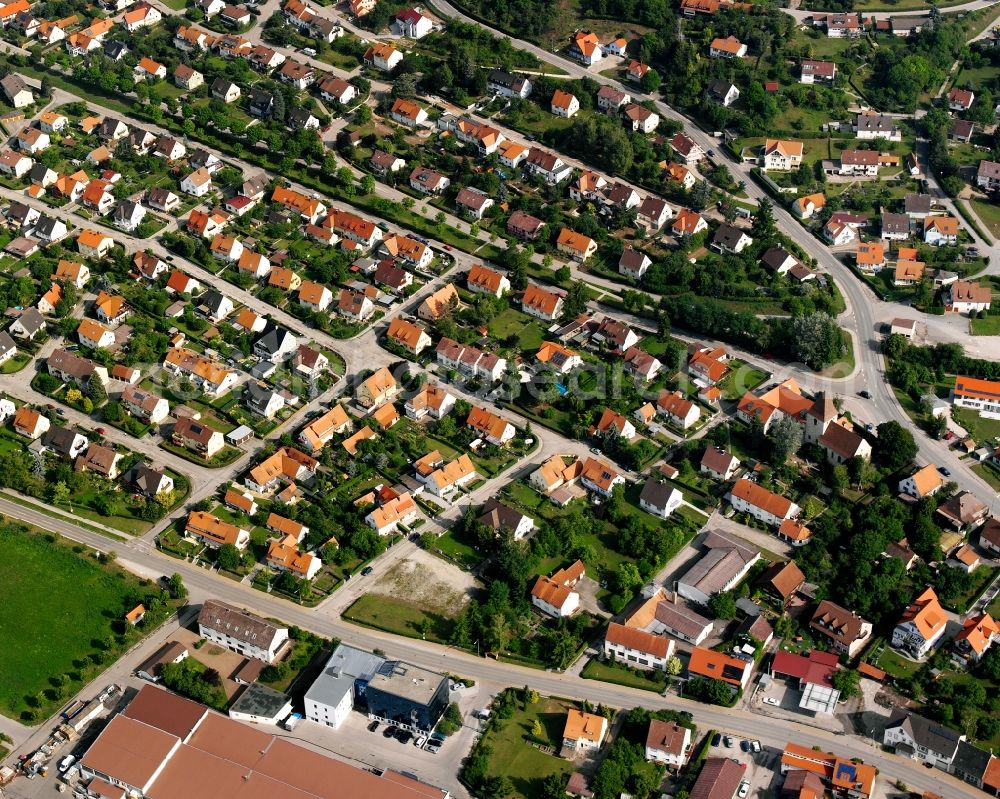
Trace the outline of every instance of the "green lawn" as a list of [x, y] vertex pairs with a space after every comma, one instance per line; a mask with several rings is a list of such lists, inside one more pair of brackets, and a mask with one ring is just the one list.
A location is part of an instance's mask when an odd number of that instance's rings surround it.
[[482, 555], [472, 546], [456, 537], [454, 531], [450, 530], [436, 538], [431, 547], [432, 551], [436, 549], [459, 564], [471, 567], [479, 563], [482, 559]]
[[953, 408], [952, 413], [955, 420], [968, 431], [969, 435], [980, 445], [994, 445], [1000, 438], [1000, 420], [983, 418], [974, 410], [963, 408]]
[[426, 611], [394, 598], [378, 594], [364, 594], [342, 613], [342, 617], [348, 621], [394, 634], [415, 638], [422, 638], [439, 643], [447, 643], [450, 637], [454, 620], [437, 612]]
[[538, 703], [516, 711], [512, 718], [498, 722], [486, 737], [486, 742], [492, 749], [489, 759], [489, 775], [494, 776], [506, 776], [511, 779], [516, 795], [528, 799], [542, 799], [541, 789], [543, 780], [551, 774], [558, 774], [567, 777], [572, 769], [572, 764], [568, 761], [547, 753], [528, 742], [534, 740], [533, 729], [536, 719], [542, 726], [541, 744], [550, 747], [557, 753], [561, 745], [562, 736], [569, 704], [553, 698], [541, 698]]
[[922, 664], [906, 659], [886, 646], [878, 660], [876, 665], [880, 668], [884, 670], [890, 675], [897, 678], [906, 678], [910, 677], [918, 671]]
[[991, 202], [984, 200], [972, 199], [970, 202], [975, 213], [986, 227], [988, 233], [994, 237], [994, 239], [1000, 238], [1000, 206]]
[[[24, 527], [0, 526], [0, 546], [6, 566], [0, 585], [0, 629], [8, 631], [8, 644], [0, 648], [0, 712], [32, 722], [48, 717], [74, 692], [113, 662], [131, 636], [119, 638], [127, 630], [123, 617], [148, 590], [141, 587], [139, 579], [114, 565], [102, 565], [90, 555], [76, 552], [69, 544]], [[16, 634], [17, 646], [12, 646], [10, 636]]]
[[970, 469], [990, 485], [1000, 494], [1000, 468], [987, 463], [973, 465]]
[[730, 365], [732, 370], [718, 385], [725, 398], [731, 400], [739, 400], [747, 391], [751, 391], [763, 383], [768, 378], [766, 373], [739, 361], [733, 361]]
[[594, 657], [586, 665], [580, 674], [585, 679], [598, 680], [624, 686], [661, 693], [667, 688], [667, 679], [664, 672], [656, 671], [645, 673], [637, 673], [623, 664], [615, 662], [603, 663]]
[[544, 332], [538, 321], [514, 309], [507, 309], [493, 319], [489, 325], [489, 332], [491, 336], [501, 341], [513, 335], [518, 337], [517, 348], [521, 350], [535, 350], [539, 348], [543, 339]]
[[971, 331], [973, 335], [982, 336], [996, 336], [1000, 335], [1000, 315], [991, 315], [984, 318], [978, 318], [970, 320]]

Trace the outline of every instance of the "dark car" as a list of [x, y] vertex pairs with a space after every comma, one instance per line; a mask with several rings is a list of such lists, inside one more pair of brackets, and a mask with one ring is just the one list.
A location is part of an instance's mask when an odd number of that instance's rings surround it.
[[373, 573], [374, 569], [370, 566], [366, 566], [361, 572], [362, 577], [363, 576], [367, 576]]
[[871, 399], [872, 397], [871, 393], [867, 390], [862, 390], [859, 392], [859, 396], [866, 399]]
[[391, 738], [395, 736], [396, 732], [396, 728], [390, 725], [386, 727], [386, 728], [383, 732], [383, 736], [386, 738]]
[[746, 740], [740, 740], [740, 747], [743, 752], [750, 753], [751, 749], [750, 743]]
[[949, 469], [945, 467], [938, 467], [938, 470], [942, 476], [948, 477], [952, 474], [951, 473]]
[[376, 731], [379, 727], [379, 723], [377, 720], [373, 720], [368, 726], [368, 730], [372, 732]]
[[721, 734], [716, 732], [712, 739], [711, 744], [713, 746], [718, 746], [721, 741]]
[[408, 731], [404, 730], [400, 730], [397, 736], [398, 741], [403, 744], [408, 744], [412, 739], [412, 734]]

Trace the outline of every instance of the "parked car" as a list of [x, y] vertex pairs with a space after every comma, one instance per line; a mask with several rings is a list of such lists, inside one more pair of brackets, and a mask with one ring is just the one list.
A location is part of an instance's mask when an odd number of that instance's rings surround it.
[[774, 706], [780, 706], [780, 702], [778, 700], [771, 697], [765, 697], [762, 703]]
[[388, 725], [383, 732], [383, 737], [387, 738], [391, 738], [395, 736], [395, 729], [392, 725]]
[[750, 783], [747, 781], [743, 781], [740, 785], [738, 790], [737, 795], [739, 799], [743, 799], [748, 796], [750, 788]]
[[415, 739], [414, 744], [417, 748], [421, 748], [426, 743], [427, 739], [423, 736], [420, 736]]
[[724, 739], [724, 743], [726, 747], [732, 747], [734, 743], [734, 740], [732, 736], [727, 735]]
[[374, 719], [368, 726], [368, 731], [372, 732], [376, 731], [380, 726], [378, 721]]
[[762, 751], [761, 743], [757, 740], [753, 740], [751, 743], [751, 748], [754, 753], [758, 753]]
[[367, 576], [373, 573], [374, 570], [372, 566], [366, 566], [361, 572], [362, 577], [363, 576]]
[[749, 741], [745, 740], [740, 740], [740, 747], [743, 752], [748, 753], [751, 751], [751, 747]]
[[712, 739], [711, 744], [713, 746], [718, 746], [721, 741], [721, 734], [715, 733]]

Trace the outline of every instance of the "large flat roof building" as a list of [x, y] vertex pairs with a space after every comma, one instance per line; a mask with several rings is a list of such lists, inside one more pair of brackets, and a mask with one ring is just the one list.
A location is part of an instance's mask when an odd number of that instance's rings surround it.
[[[240, 723], [153, 686], [144, 687], [123, 714], [114, 717], [80, 759], [81, 779], [99, 791], [114, 787], [152, 799], [260, 799], [267, 797], [285, 799], [448, 799], [448, 792], [391, 770], [379, 774], [332, 759], [263, 730]], [[199, 719], [183, 738], [167, 730], [175, 712], [185, 719], [184, 728], [197, 711]], [[136, 701], [144, 721], [129, 716]]]
[[449, 703], [448, 679], [444, 675], [401, 661], [385, 661], [368, 682], [365, 692], [370, 717], [417, 731], [427, 731], [434, 727], [443, 714]]
[[363, 697], [368, 683], [385, 662], [385, 658], [342, 643], [332, 653], [323, 670], [305, 694], [304, 703], [306, 719], [336, 728], [340, 726], [354, 705], [355, 699]]

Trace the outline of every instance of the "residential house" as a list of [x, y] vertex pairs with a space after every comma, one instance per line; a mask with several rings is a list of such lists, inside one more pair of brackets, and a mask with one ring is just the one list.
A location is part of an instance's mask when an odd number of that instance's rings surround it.
[[733, 36], [722, 38], [717, 37], [710, 43], [709, 50], [709, 56], [713, 58], [724, 58], [728, 59], [737, 58], [743, 58], [747, 52], [747, 45], [741, 42]]
[[681, 491], [667, 483], [659, 481], [655, 477], [649, 476], [644, 484], [639, 496], [639, 506], [644, 510], [659, 518], [664, 519], [668, 518], [683, 502], [683, 495]]
[[837, 69], [836, 63], [831, 61], [803, 60], [800, 65], [800, 83], [807, 84], [821, 83], [827, 85], [832, 85], [836, 79]]
[[537, 239], [545, 225], [544, 221], [519, 210], [511, 214], [506, 225], [507, 232], [522, 240], [533, 241]]
[[396, 49], [392, 44], [384, 43], [376, 43], [368, 48], [363, 55], [363, 61], [367, 65], [384, 72], [392, 72], [399, 64], [403, 58], [403, 53]]
[[600, 61], [603, 56], [603, 50], [596, 34], [586, 30], [577, 30], [571, 38], [568, 50], [570, 57], [588, 66], [592, 66]]
[[797, 170], [802, 162], [803, 154], [803, 146], [802, 142], [767, 139], [761, 151], [761, 166], [764, 171], [786, 171]]
[[500, 502], [494, 498], [490, 498], [482, 507], [477, 522], [485, 527], [493, 530], [499, 535], [505, 531], [509, 532], [514, 540], [521, 540], [535, 528], [535, 523], [532, 518], [509, 506]]
[[207, 460], [211, 459], [224, 448], [225, 442], [222, 433], [190, 417], [179, 417], [171, 434], [171, 440], [177, 445], [201, 454]]
[[500, 417], [485, 409], [477, 406], [472, 406], [465, 422], [466, 427], [476, 431], [486, 442], [495, 446], [504, 446], [514, 438], [516, 431], [513, 425]]
[[923, 225], [924, 239], [925, 243], [937, 246], [944, 245], [953, 245], [957, 243], [958, 233], [958, 221], [952, 216], [930, 216], [924, 219]]
[[329, 411], [314, 419], [300, 431], [297, 440], [311, 452], [315, 453], [324, 448], [335, 435], [340, 435], [350, 430], [352, 423], [342, 405], [336, 404]]
[[680, 769], [687, 762], [691, 745], [691, 730], [672, 721], [663, 721], [659, 719], [650, 719], [645, 746], [645, 759], [672, 769]]
[[800, 512], [800, 507], [790, 500], [765, 488], [758, 484], [747, 479], [738, 479], [732, 488], [730, 498], [731, 503], [737, 512], [746, 513], [772, 527], [778, 527], [784, 520], [796, 517]]
[[371, 511], [366, 517], [366, 522], [380, 535], [386, 535], [396, 532], [399, 525], [408, 525], [415, 521], [419, 515], [416, 504], [408, 491], [393, 497]]
[[481, 264], [474, 264], [466, 276], [466, 285], [469, 291], [473, 293], [489, 294], [497, 298], [501, 297], [510, 290], [510, 280], [501, 273], [486, 267]]
[[191, 172], [182, 179], [180, 185], [180, 189], [185, 193], [195, 197], [201, 197], [206, 195], [212, 188], [212, 179], [210, 174], [206, 168], [202, 167]]
[[621, 624], [611, 622], [606, 630], [604, 642], [604, 658], [621, 662], [631, 667], [645, 670], [666, 671], [667, 662], [673, 654], [675, 643], [672, 639]]
[[727, 684], [734, 690], [743, 690], [748, 686], [754, 664], [753, 660], [745, 660], [723, 653], [697, 646], [692, 649], [688, 665], [688, 673], [693, 677], [700, 677], [710, 680], [719, 680]]
[[689, 238], [708, 229], [708, 225], [704, 218], [696, 212], [686, 209], [680, 209], [677, 213], [676, 217], [672, 223], [671, 230], [674, 235], [684, 238]]
[[604, 716], [578, 710], [572, 708], [568, 710], [563, 733], [563, 746], [564, 750], [581, 751], [592, 751], [600, 749], [608, 732], [608, 721]]
[[74, 471], [90, 471], [112, 480], [116, 479], [119, 475], [118, 464], [123, 456], [110, 448], [99, 444], [90, 444], [84, 453], [77, 456], [74, 461]]
[[914, 599], [907, 608], [892, 633], [892, 646], [903, 651], [912, 658], [920, 659], [929, 652], [940, 639], [948, 625], [948, 618], [933, 588], [927, 588]]
[[734, 103], [740, 96], [740, 91], [735, 85], [728, 81], [722, 80], [713, 80], [708, 85], [706, 89], [706, 96], [710, 99], [720, 104], [724, 107], [728, 107]]
[[14, 413], [13, 428], [15, 432], [32, 440], [39, 438], [50, 428], [50, 420], [37, 411], [23, 405]]
[[409, 180], [410, 186], [417, 191], [427, 194], [435, 195], [443, 192], [451, 183], [450, 179], [439, 173], [426, 167], [418, 166], [411, 172]]
[[557, 570], [550, 576], [542, 576], [538, 577], [531, 591], [532, 604], [542, 612], [556, 618], [561, 618], [571, 615], [579, 608], [579, 593], [573, 589], [585, 575], [585, 565], [579, 559], [567, 568]]
[[707, 474], [714, 479], [725, 482], [731, 480], [738, 470], [741, 464], [740, 460], [733, 455], [718, 447], [708, 446], [703, 454], [700, 464], [700, 473]]
[[375, 408], [393, 399], [398, 393], [400, 389], [392, 375], [386, 367], [382, 367], [360, 384], [355, 393], [357, 400], [362, 407], [369, 408]]
[[146, 424], [158, 425], [167, 419], [169, 415], [169, 404], [167, 400], [136, 385], [130, 384], [123, 389], [121, 396], [121, 403], [126, 411]]
[[457, 398], [446, 389], [437, 385], [427, 383], [412, 397], [406, 401], [404, 408], [406, 415], [410, 418], [418, 420], [428, 415], [435, 419], [439, 419], [447, 415], [455, 403]]
[[934, 464], [929, 464], [899, 482], [899, 493], [907, 495], [916, 499], [934, 495], [944, 487], [944, 481]]
[[651, 259], [643, 253], [627, 245], [623, 250], [618, 266], [619, 273], [635, 280], [640, 280], [652, 264]]
[[597, 458], [588, 457], [581, 467], [579, 478], [582, 485], [590, 491], [606, 498], [611, 496], [616, 485], [625, 485], [625, 478], [611, 465]]
[[550, 322], [558, 318], [562, 314], [563, 296], [542, 288], [536, 284], [529, 284], [522, 296], [521, 301], [522, 310], [529, 315]]
[[891, 115], [872, 112], [863, 112], [856, 117], [855, 124], [856, 139], [865, 140], [885, 139], [891, 141], [901, 141], [902, 135], [901, 130]]
[[417, 355], [432, 344], [432, 339], [424, 329], [403, 319], [396, 317], [391, 320], [387, 332], [387, 338], [412, 354]]
[[679, 391], [673, 392], [663, 391], [656, 401], [657, 414], [664, 417], [667, 422], [683, 430], [687, 430], [699, 421], [701, 414], [700, 408]]
[[828, 600], [823, 600], [819, 604], [810, 621], [809, 625], [813, 633], [825, 639], [834, 651], [846, 653], [850, 659], [855, 657], [870, 640], [872, 633], [872, 624], [856, 614]]

